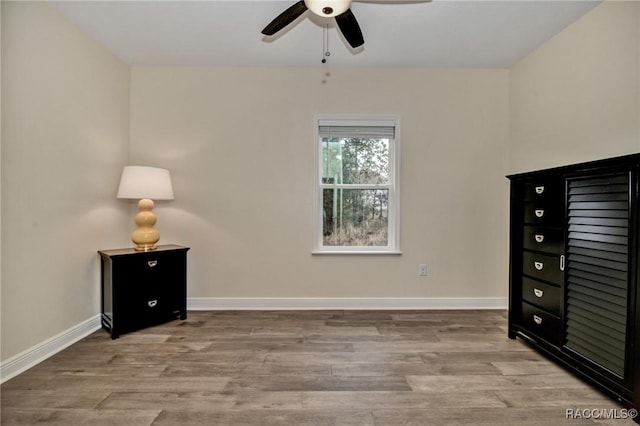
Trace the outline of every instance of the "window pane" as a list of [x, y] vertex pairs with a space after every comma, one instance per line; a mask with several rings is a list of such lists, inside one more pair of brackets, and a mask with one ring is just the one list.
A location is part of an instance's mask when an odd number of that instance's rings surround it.
[[322, 182], [340, 184], [389, 184], [389, 139], [383, 138], [349, 138], [327, 137], [322, 139]]
[[324, 188], [323, 193], [323, 246], [388, 246], [388, 201], [389, 191], [385, 189], [365, 190]]

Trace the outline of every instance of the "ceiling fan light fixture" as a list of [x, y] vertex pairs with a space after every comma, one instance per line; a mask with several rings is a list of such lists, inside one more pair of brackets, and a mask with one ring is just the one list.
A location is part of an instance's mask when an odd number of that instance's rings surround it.
[[348, 10], [351, 4], [351, 0], [303, 0], [308, 9], [312, 11], [315, 14], [322, 17], [334, 17], [340, 15]]

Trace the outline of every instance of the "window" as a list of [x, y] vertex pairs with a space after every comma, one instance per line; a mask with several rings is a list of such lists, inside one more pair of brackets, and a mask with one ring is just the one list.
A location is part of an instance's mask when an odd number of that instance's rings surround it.
[[316, 118], [316, 147], [315, 202], [314, 215], [315, 242], [314, 253], [399, 253], [399, 204], [398, 189], [399, 139], [398, 118], [359, 119], [347, 118]]

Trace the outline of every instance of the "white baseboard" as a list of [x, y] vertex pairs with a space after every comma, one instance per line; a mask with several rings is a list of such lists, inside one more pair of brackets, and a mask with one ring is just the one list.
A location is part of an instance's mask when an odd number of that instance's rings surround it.
[[0, 363], [0, 383], [3, 383], [48, 358], [52, 356], [101, 328], [101, 315], [97, 315], [55, 336]]
[[336, 310], [422, 310], [485, 309], [498, 309], [502, 310], [508, 308], [508, 299], [504, 297], [474, 297], [465, 298], [461, 297], [441, 298], [400, 298], [394, 297], [386, 298], [382, 297], [378, 298], [364, 297], [366, 298], [187, 298], [187, 310]]

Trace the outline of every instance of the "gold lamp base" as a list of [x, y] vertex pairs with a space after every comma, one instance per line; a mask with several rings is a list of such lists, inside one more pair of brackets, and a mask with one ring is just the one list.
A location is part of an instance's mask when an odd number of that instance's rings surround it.
[[135, 217], [135, 222], [139, 227], [131, 234], [131, 240], [136, 244], [135, 251], [149, 251], [157, 249], [156, 243], [159, 241], [160, 235], [159, 231], [153, 227], [157, 220], [156, 216], [152, 211], [155, 203], [150, 199], [141, 199], [138, 204], [139, 210]]

